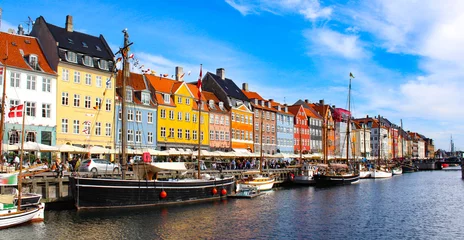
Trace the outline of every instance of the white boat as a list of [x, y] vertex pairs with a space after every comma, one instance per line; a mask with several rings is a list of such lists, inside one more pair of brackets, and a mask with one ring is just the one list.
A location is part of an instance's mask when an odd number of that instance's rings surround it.
[[395, 175], [401, 175], [403, 173], [402, 168], [403, 167], [396, 167], [398, 168], [393, 168], [392, 170], [392, 174]]
[[275, 180], [274, 178], [270, 177], [266, 177], [259, 175], [251, 176], [251, 174], [248, 178], [240, 180], [237, 185], [237, 192], [244, 188], [251, 188], [256, 187], [258, 191], [264, 191], [271, 190], [274, 184]]
[[45, 204], [41, 203], [37, 205], [32, 205], [23, 209], [19, 210], [15, 202], [15, 194], [2, 194], [0, 197], [0, 229], [11, 227], [29, 222], [43, 221], [44, 217], [44, 205]]
[[376, 179], [379, 178], [391, 178], [392, 176], [392, 172], [380, 170], [373, 170], [371, 176], [371, 177]]
[[372, 177], [372, 172], [374, 171], [368, 170], [370, 171], [365, 170], [364, 171], [360, 171], [360, 177], [361, 179], [370, 178]]

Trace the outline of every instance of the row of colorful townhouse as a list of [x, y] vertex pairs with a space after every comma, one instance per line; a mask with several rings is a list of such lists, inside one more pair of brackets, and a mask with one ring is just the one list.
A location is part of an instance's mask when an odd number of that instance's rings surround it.
[[[406, 132], [384, 118], [370, 118], [354, 119], [347, 110], [326, 104], [321, 100], [314, 104], [306, 100], [299, 100], [292, 105], [282, 104], [271, 99], [264, 99], [258, 92], [250, 91], [246, 82], [239, 88], [233, 80], [226, 78], [225, 69], [219, 68], [215, 73], [207, 72], [202, 79], [201, 116], [199, 109], [198, 89], [195, 83], [188, 83], [183, 80], [184, 73], [182, 67], [176, 67], [175, 79], [147, 74], [131, 73], [127, 79], [125, 99], [122, 99], [122, 73], [114, 71], [115, 57], [103, 36], [94, 36], [74, 31], [72, 17], [67, 15], [65, 26], [61, 27], [47, 23], [43, 17], [37, 18], [29, 36], [23, 35], [21, 29], [16, 33], [0, 33], [0, 46], [8, 46], [0, 49], [0, 63], [5, 74], [6, 109], [24, 103], [26, 114], [26, 140], [50, 145], [67, 144], [84, 147], [97, 146], [114, 149], [119, 147], [122, 134], [127, 135], [129, 149], [150, 148], [164, 150], [173, 148], [196, 150], [200, 139], [202, 149], [224, 151], [278, 153], [320, 153], [328, 156], [343, 157], [347, 151], [350, 157], [408, 157], [426, 158], [433, 141], [417, 133]], [[12, 144], [20, 142], [20, 124], [17, 118], [4, 117], [3, 142]], [[127, 117], [121, 114], [121, 101], [126, 101]], [[127, 119], [127, 132], [122, 133], [121, 118]], [[347, 131], [351, 132], [351, 146], [346, 144]], [[348, 127], [348, 118], [352, 120]], [[3, 74], [0, 79], [3, 85]]]

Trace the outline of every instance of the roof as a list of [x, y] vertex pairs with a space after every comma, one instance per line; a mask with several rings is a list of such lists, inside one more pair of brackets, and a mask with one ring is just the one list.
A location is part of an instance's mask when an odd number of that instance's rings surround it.
[[[208, 105], [209, 110], [213, 112], [226, 113], [228, 112], [226, 107], [224, 105], [223, 110], [220, 109], [219, 104], [220, 100], [218, 99], [214, 93], [206, 91], [202, 91], [202, 95], [205, 100], [206, 98], [207, 107]], [[211, 108], [209, 102], [211, 99], [214, 103], [214, 108]]]
[[[51, 33], [53, 37], [58, 43], [59, 48], [71, 50], [75, 52], [82, 53], [89, 56], [96, 57], [107, 60], [113, 60], [114, 56], [109, 48], [105, 39], [100, 33], [99, 37], [75, 31], [69, 33], [66, 29], [52, 24], [46, 23], [47, 26]], [[42, 16], [39, 18], [43, 18]], [[99, 52], [98, 47], [100, 50]]]
[[242, 90], [242, 91], [246, 97], [247, 97], [251, 100], [253, 99], [264, 100], [257, 92], [249, 91]]
[[234, 82], [233, 80], [227, 78], [223, 79], [215, 74], [212, 73], [208, 71], [205, 77], [210, 76], [224, 91], [227, 95], [233, 98], [245, 101], [250, 101], [249, 99]]
[[[272, 101], [271, 100], [271, 105], [276, 111], [277, 112], [281, 114], [292, 115], [293, 115], [292, 113], [288, 111], [289, 112], [285, 112], [285, 106], [278, 102]], [[279, 105], [281, 108], [281, 109], [279, 112], [278, 107]]]
[[[131, 87], [135, 90], [138, 91], [142, 90], [146, 90], [146, 87], [145, 82], [143, 78], [143, 75], [141, 74], [131, 72], [130, 75], [130, 76], [126, 83], [126, 86], [130, 86]], [[117, 87], [122, 86], [122, 75], [123, 77], [122, 71], [118, 71], [116, 78], [116, 85]]]
[[293, 106], [288, 106], [288, 107], [289, 113], [290, 111], [293, 115], [297, 116], [299, 112], [300, 108], [302, 108], [302, 106], [300, 105], [291, 105]]
[[[7, 66], [11, 66], [22, 69], [32, 71], [42, 72], [50, 74], [57, 74], [52, 69], [47, 60], [43, 52], [37, 39], [33, 37], [26, 36], [0, 32], [0, 51], [0, 56], [6, 56], [8, 52]], [[28, 62], [28, 56], [31, 54], [35, 54], [38, 58], [38, 65], [40, 68], [40, 70], [35, 70]], [[22, 49], [23, 54], [20, 53]], [[3, 61], [3, 57], [0, 60]]]
[[312, 108], [310, 103], [300, 100], [299, 100], [293, 105], [302, 105], [305, 110], [307, 116], [310, 117], [314, 118], [323, 119], [323, 118], [316, 110]]

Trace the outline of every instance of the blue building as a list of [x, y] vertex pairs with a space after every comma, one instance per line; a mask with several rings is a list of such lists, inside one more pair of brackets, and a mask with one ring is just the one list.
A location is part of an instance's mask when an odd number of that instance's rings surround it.
[[[140, 149], [147, 148], [156, 149], [157, 137], [157, 109], [150, 90], [147, 87], [146, 81], [143, 75], [134, 73], [130, 73], [130, 77], [126, 83], [126, 108], [127, 116], [125, 116], [127, 127], [126, 131], [127, 139], [127, 147], [130, 149]], [[116, 94], [116, 117], [115, 121], [116, 141], [116, 148], [120, 148], [121, 144], [122, 114], [121, 108], [122, 74], [118, 74]]]
[[294, 118], [293, 114], [289, 112], [286, 104], [282, 106], [280, 103], [274, 102], [271, 98], [270, 100], [272, 107], [276, 109], [276, 113], [277, 145], [277, 152], [283, 153], [294, 154]]

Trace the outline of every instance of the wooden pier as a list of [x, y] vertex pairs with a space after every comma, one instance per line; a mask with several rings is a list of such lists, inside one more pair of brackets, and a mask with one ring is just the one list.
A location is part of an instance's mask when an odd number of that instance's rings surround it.
[[[48, 203], [70, 202], [72, 199], [71, 192], [69, 188], [69, 178], [70, 172], [65, 172], [63, 177], [55, 177], [58, 175], [54, 172], [45, 172], [23, 179], [22, 184], [23, 191], [41, 194], [43, 197], [41, 202]], [[278, 185], [286, 182], [289, 178], [289, 174], [293, 172], [294, 173], [296, 169], [292, 168], [283, 168], [281, 169], [267, 169], [263, 171], [263, 175], [273, 175], [275, 178], [275, 184]], [[242, 170], [222, 170], [221, 172], [217, 170], [206, 170], [202, 171], [202, 174], [219, 175], [235, 176], [236, 179], [240, 179], [243, 173], [251, 170], [247, 169]], [[160, 179], [174, 178], [176, 176], [169, 172], [160, 172], [157, 177]], [[5, 186], [0, 186], [0, 194], [5, 193], [11, 193], [13, 187]], [[120, 178], [119, 174], [97, 174], [101, 177], [104, 176], [115, 178]], [[196, 171], [192, 170], [189, 170], [185, 177], [193, 177]], [[128, 172], [127, 175], [129, 179], [134, 177], [133, 172]], [[79, 173], [82, 174], [90, 174], [88, 173]]]

